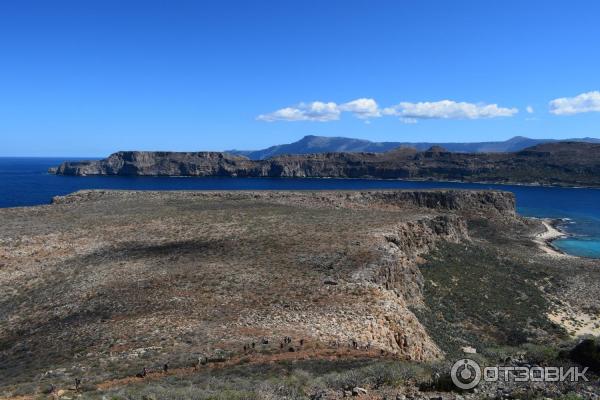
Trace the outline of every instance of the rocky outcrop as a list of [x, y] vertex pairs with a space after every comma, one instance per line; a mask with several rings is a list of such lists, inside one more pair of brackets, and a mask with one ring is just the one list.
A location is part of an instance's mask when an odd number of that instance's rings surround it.
[[475, 215], [514, 217], [516, 204], [513, 192], [469, 190], [396, 190], [394, 191], [380, 191], [354, 192], [351, 196], [345, 195], [354, 203], [369, 206], [375, 205], [389, 207], [406, 208], [411, 206], [427, 208], [442, 211], [458, 211]]
[[417, 266], [418, 257], [429, 252], [440, 240], [455, 243], [469, 239], [466, 223], [464, 219], [455, 215], [441, 215], [433, 218], [425, 218], [415, 221], [406, 222], [398, 224], [391, 229], [381, 232], [382, 241], [378, 243], [383, 255], [379, 262], [368, 266], [361, 274], [365, 278], [373, 282], [383, 285], [384, 289], [392, 290], [403, 297], [407, 303], [412, 305], [419, 304], [422, 297], [423, 278]]
[[423, 306], [423, 295], [424, 279], [418, 267], [420, 256], [429, 252], [441, 241], [456, 243], [469, 240], [466, 223], [462, 217], [454, 214], [446, 214], [433, 217], [427, 216], [417, 220], [399, 223], [380, 231], [374, 232], [377, 250], [380, 256], [377, 260], [356, 271], [353, 276], [355, 282], [376, 288], [383, 304], [382, 311], [375, 319], [376, 323], [370, 324], [368, 340], [373, 340], [378, 346], [411, 359], [420, 360], [429, 360], [441, 357], [442, 352], [429, 336], [409, 307]]
[[99, 160], [76, 162], [68, 162], [61, 164], [55, 172], [62, 175], [123, 175], [164, 176], [231, 176], [236, 175], [236, 171], [251, 167], [252, 163], [247, 158], [216, 152], [153, 152], [129, 151], [115, 153], [103, 160]]
[[401, 148], [384, 153], [329, 153], [298, 155], [284, 155], [265, 160], [250, 160], [242, 156], [213, 152], [119, 152], [101, 160], [62, 163], [54, 173], [65, 175], [135, 175], [162, 176], [221, 176], [244, 177], [326, 177], [349, 178], [414, 179], [454, 180], [472, 182], [481, 181], [490, 182], [565, 185], [600, 186], [600, 144], [563, 142], [539, 145], [516, 153], [452, 153], [437, 145], [421, 153], [411, 149]]

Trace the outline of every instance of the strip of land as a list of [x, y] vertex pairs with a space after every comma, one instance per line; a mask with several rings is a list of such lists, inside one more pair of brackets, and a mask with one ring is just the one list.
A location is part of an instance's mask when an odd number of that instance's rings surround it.
[[556, 248], [552, 243], [555, 240], [567, 236], [567, 234], [559, 230], [556, 226], [556, 220], [548, 219], [541, 219], [540, 221], [544, 229], [544, 231], [540, 233], [536, 234], [535, 239], [539, 246], [542, 251], [549, 255], [556, 257], [570, 257], [569, 255]]
[[61, 175], [184, 176], [279, 177], [303, 178], [308, 177], [397, 179], [478, 182], [508, 184], [547, 185], [581, 187], [600, 187], [600, 144], [572, 142], [542, 144], [514, 153], [452, 153], [436, 145], [425, 151], [402, 147], [383, 153], [337, 153], [282, 155], [262, 160], [251, 160], [243, 156], [214, 152], [141, 152], [131, 151], [114, 153], [105, 159], [75, 162], [66, 162], [50, 171]]

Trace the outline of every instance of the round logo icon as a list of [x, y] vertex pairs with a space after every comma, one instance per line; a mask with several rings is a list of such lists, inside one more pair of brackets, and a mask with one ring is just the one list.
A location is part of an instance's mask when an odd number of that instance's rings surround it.
[[481, 380], [482, 374], [479, 364], [473, 360], [469, 359], [461, 359], [454, 363], [451, 370], [451, 378], [454, 384], [459, 388], [465, 390], [471, 389], [477, 386]]

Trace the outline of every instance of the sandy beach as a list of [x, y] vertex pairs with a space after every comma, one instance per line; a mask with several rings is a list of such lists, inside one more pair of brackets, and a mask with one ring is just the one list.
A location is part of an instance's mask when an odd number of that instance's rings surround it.
[[568, 235], [555, 227], [556, 220], [550, 219], [540, 219], [546, 231], [536, 234], [534, 240], [538, 245], [542, 251], [549, 255], [557, 257], [571, 257], [571, 256], [559, 250], [554, 246], [553, 246], [551, 242], [559, 238], [567, 236]]

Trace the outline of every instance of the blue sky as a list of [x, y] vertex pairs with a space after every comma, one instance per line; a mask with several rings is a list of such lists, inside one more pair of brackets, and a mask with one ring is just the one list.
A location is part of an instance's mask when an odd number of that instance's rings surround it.
[[503, 140], [516, 135], [559, 138], [590, 136], [600, 138], [600, 1], [398, 1], [125, 1], [21, 1], [0, 2], [0, 155], [103, 156], [118, 150], [196, 150], [253, 149], [296, 140], [307, 134], [356, 137], [380, 141], [468, 141]]

